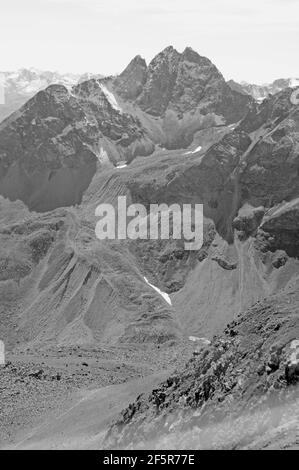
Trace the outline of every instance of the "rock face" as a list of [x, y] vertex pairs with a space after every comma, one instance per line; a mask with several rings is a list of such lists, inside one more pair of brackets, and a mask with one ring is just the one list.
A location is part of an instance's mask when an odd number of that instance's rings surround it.
[[41, 211], [51, 210], [58, 206], [79, 203], [83, 192], [87, 187], [96, 169], [96, 157], [82, 141], [79, 134], [70, 123], [72, 119], [78, 122], [83, 119], [81, 110], [72, 108], [67, 91], [64, 87], [54, 85], [39, 94], [20, 111], [13, 115], [9, 122], [1, 128], [1, 151], [0, 190], [1, 194], [13, 200], [20, 199], [24, 201], [30, 209]]
[[144, 137], [145, 132], [133, 117], [115, 110], [97, 81], [92, 81], [77, 85], [71, 94], [63, 85], [52, 85], [39, 93], [0, 126], [0, 193], [11, 200], [22, 199], [31, 210], [46, 211], [61, 206], [73, 205], [81, 202], [82, 197], [96, 171], [98, 160], [105, 162], [106, 153], [103, 149], [106, 138], [114, 151], [111, 160], [121, 154], [123, 159], [135, 153], [150, 153], [153, 149], [152, 143]]
[[299, 253], [298, 218], [298, 206], [299, 200], [297, 198], [289, 202], [283, 202], [268, 211], [261, 225], [258, 235], [258, 239], [262, 239], [266, 240], [266, 244], [273, 252], [277, 249], [280, 254], [275, 262], [279, 264], [284, 263], [286, 258], [286, 253], [290, 256], [297, 258]]
[[292, 199], [298, 194], [298, 147], [297, 143], [299, 114], [298, 107], [293, 107], [290, 102], [291, 91], [289, 90], [273, 97], [270, 101], [264, 101], [256, 113], [251, 114], [240, 124], [240, 128], [249, 131], [255, 141], [247, 157], [245, 166], [240, 177], [240, 183], [243, 199], [251, 202], [254, 206], [259, 205], [270, 207], [279, 202]]
[[[168, 149], [185, 148], [190, 145], [196, 132], [215, 126], [223, 124], [228, 124], [239, 121], [244, 115], [251, 100], [246, 96], [232, 90], [226, 83], [222, 75], [209, 59], [201, 56], [190, 48], [186, 48], [182, 53], [178, 53], [171, 45], [157, 55], [150, 63], [145, 72], [143, 63], [142, 74], [143, 87], [139, 87], [140, 91], [134, 102], [145, 114], [158, 118], [162, 132], [161, 144]], [[155, 133], [154, 139], [158, 139]]]
[[240, 232], [240, 237], [244, 236], [247, 237], [254, 234], [259, 226], [261, 221], [263, 218], [265, 212], [263, 207], [254, 208], [244, 205], [240, 210], [237, 217], [233, 221], [232, 225], [234, 229]]
[[78, 204], [96, 171], [96, 165], [131, 161], [137, 156], [147, 156], [153, 153], [157, 145], [173, 148], [185, 148], [192, 143], [195, 134], [202, 129], [238, 121], [245, 115], [250, 99], [230, 89], [217, 69], [210, 61], [188, 48], [181, 54], [170, 46], [156, 56], [148, 67], [141, 57], [137, 56], [119, 76], [85, 81], [69, 89], [62, 85], [52, 85], [40, 92], [0, 125], [0, 194], [13, 200], [20, 199], [26, 203], [30, 209], [41, 211], [51, 210], [57, 207]]
[[130, 63], [127, 67], [115, 80], [115, 88], [117, 92], [123, 99], [128, 100], [135, 100], [141, 92], [146, 81], [147, 67], [145, 60], [140, 56], [136, 56]]
[[155, 116], [159, 116], [165, 112], [171, 99], [177, 76], [179, 63], [180, 59], [180, 55], [174, 48], [170, 46], [163, 51], [154, 58], [149, 65], [147, 72], [146, 82], [143, 88], [142, 92], [137, 101], [141, 109]]
[[195, 111], [199, 106], [202, 114], [214, 113], [222, 116], [230, 122], [237, 122], [244, 114], [244, 109], [249, 101], [238, 93], [232, 92], [225, 82], [222, 75], [209, 59], [201, 56], [190, 48], [186, 48], [181, 55], [174, 48], [170, 46], [155, 57], [148, 66], [144, 87], [137, 100], [138, 105], [146, 112], [155, 116], [162, 116], [167, 110], [173, 111], [182, 116], [186, 112]]
[[106, 437], [106, 448], [151, 448], [208, 449], [215, 448], [229, 449], [260, 448], [263, 441], [265, 446], [275, 443], [278, 449], [283, 440], [279, 429], [283, 425], [289, 437], [288, 446], [295, 445], [298, 413], [298, 390], [292, 386], [299, 381], [298, 358], [298, 340], [299, 328], [298, 314], [295, 321], [294, 313], [298, 307], [298, 288], [281, 296], [272, 298], [255, 305], [227, 326], [223, 334], [214, 338], [211, 344], [203, 347], [182, 369], [177, 371], [148, 395], [142, 395], [121, 413]]

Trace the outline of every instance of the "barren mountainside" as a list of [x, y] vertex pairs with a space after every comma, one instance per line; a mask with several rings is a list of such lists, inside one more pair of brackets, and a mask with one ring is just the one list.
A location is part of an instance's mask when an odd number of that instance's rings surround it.
[[[132, 348], [138, 352], [149, 346], [158, 356], [168, 348], [195, 352], [184, 368], [180, 368], [148, 395], [139, 397], [117, 418], [106, 439], [106, 446], [159, 446], [155, 439], [157, 431], [166, 446], [206, 447], [211, 435], [216, 433], [214, 447], [239, 447], [267, 445], [277, 439], [278, 445], [284, 446], [284, 425], [290, 430], [290, 446], [298, 445], [297, 426], [289, 417], [297, 403], [299, 321], [297, 292], [299, 271], [299, 108], [289, 100], [293, 89], [288, 87], [261, 102], [230, 88], [211, 61], [187, 47], [181, 54], [169, 46], [148, 64], [138, 55], [117, 77], [93, 78], [68, 88], [56, 83], [39, 92], [0, 124], [0, 336], [11, 350], [84, 347]], [[204, 241], [200, 250], [187, 252], [182, 240], [97, 240], [95, 208], [101, 203], [111, 203], [117, 209], [117, 196], [126, 196], [129, 203], [204, 204]], [[237, 432], [224, 442], [218, 423], [243, 419], [263, 408], [271, 423], [240, 437]]]
[[[52, 85], [36, 95], [0, 125], [0, 194], [13, 200], [21, 199], [33, 210], [42, 211], [80, 203], [84, 192], [96, 171], [96, 162], [111, 164], [121, 161], [131, 162], [136, 156], [149, 156], [158, 148], [176, 149], [187, 148], [201, 130], [230, 124], [239, 120], [245, 115], [250, 99], [230, 89], [214, 65], [209, 61], [188, 48], [181, 55], [170, 46], [156, 56], [148, 66], [139, 58], [134, 59], [125, 71], [117, 77], [89, 80], [74, 86], [71, 90], [62, 85]], [[56, 190], [62, 186], [65, 190]]]

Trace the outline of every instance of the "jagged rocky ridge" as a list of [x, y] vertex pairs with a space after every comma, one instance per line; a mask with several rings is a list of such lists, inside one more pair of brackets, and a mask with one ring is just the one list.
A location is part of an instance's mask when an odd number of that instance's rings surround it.
[[106, 436], [106, 448], [142, 448], [197, 449], [212, 448], [233, 449], [256, 448], [295, 448], [298, 443], [298, 388], [295, 386], [299, 379], [299, 340], [299, 325], [297, 312], [298, 306], [298, 283], [283, 294], [257, 303], [227, 326], [223, 334], [214, 338], [210, 346], [199, 346], [193, 357], [182, 370], [177, 371], [148, 395], [140, 395], [135, 402], [122, 412]]
[[229, 324], [223, 334], [214, 338], [211, 345], [205, 346], [200, 345], [191, 359], [182, 370], [178, 370], [149, 395], [140, 395], [136, 401], [123, 411], [106, 436], [106, 448], [168, 448], [189, 449], [216, 448], [233, 449], [270, 447], [279, 448], [296, 448], [298, 436], [298, 390], [295, 386], [299, 379], [299, 344], [298, 337], [299, 333], [297, 284], [284, 293], [257, 303]]
[[155, 148], [179, 149], [188, 147], [200, 130], [233, 123], [241, 119], [246, 113], [250, 98], [231, 90], [216, 67], [207, 59], [188, 48], [181, 55], [170, 46], [156, 56], [148, 67], [140, 57], [134, 58], [125, 71], [117, 77], [108, 77], [104, 79], [91, 79], [69, 89], [62, 85], [52, 85], [40, 92], [0, 125], [0, 194], [13, 200], [20, 199], [32, 210], [43, 211], [79, 203], [99, 165], [114, 164], [120, 161], [130, 162], [137, 156], [147, 156], [153, 154]]
[[[4, 103], [1, 103], [0, 108], [0, 122], [17, 110], [33, 96], [39, 91], [44, 89], [51, 84], [62, 84], [67, 87], [73, 87], [76, 83], [87, 80], [96, 74], [72, 74], [68, 73], [62, 74], [57, 72], [47, 71], [43, 71], [35, 69], [23, 69], [25, 68], [14, 71], [5, 71], [0, 72], [1, 86], [3, 87], [4, 97]], [[98, 74], [97, 77], [99, 78], [102, 76]]]

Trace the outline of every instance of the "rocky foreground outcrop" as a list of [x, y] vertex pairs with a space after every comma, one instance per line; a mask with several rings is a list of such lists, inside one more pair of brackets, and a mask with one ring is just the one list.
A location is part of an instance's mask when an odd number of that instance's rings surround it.
[[[231, 449], [265, 445], [269, 446], [279, 437], [282, 445], [284, 444], [282, 428], [288, 433], [287, 446], [296, 446], [298, 415], [294, 414], [298, 398], [299, 364], [298, 344], [299, 328], [298, 304], [298, 283], [295, 289], [288, 289], [284, 294], [259, 302], [243, 313], [227, 326], [223, 334], [214, 338], [211, 345], [203, 346], [186, 365], [184, 369], [178, 370], [150, 394], [139, 396], [135, 402], [125, 409], [111, 428], [106, 438], [106, 447], [111, 448], [221, 448]], [[277, 448], [280, 444], [278, 439]]]

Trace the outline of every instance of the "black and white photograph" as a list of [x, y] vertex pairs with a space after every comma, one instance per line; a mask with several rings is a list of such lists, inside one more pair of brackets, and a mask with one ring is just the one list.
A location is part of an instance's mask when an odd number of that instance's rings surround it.
[[228, 462], [232, 454], [221, 451], [299, 451], [299, 1], [295, 0], [0, 0], [0, 454], [22, 455], [16, 451], [72, 451], [70, 455], [93, 455], [97, 464], [134, 468], [141, 465], [206, 466], [217, 455]]

